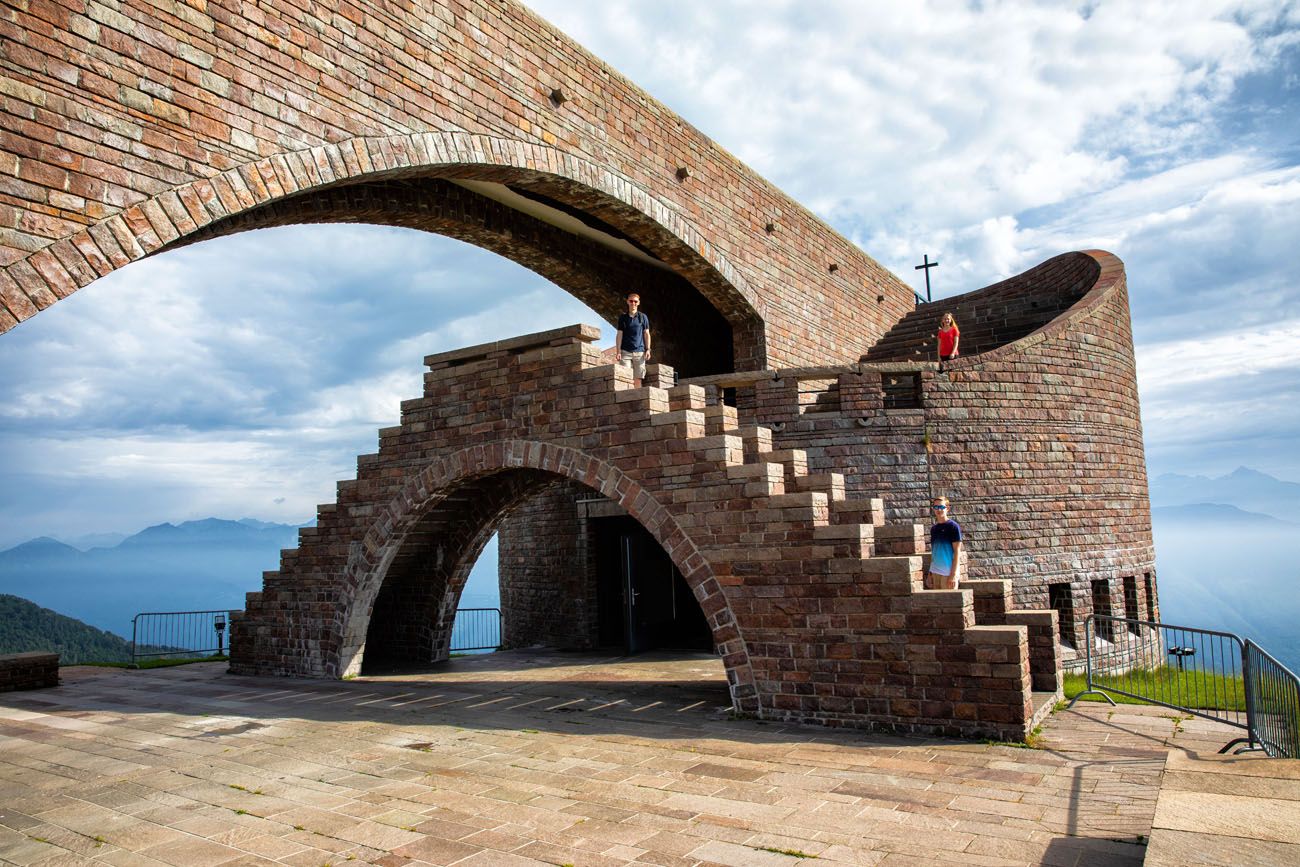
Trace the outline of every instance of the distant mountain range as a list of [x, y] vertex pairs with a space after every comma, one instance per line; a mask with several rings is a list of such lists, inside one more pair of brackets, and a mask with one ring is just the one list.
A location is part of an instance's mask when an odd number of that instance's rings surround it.
[[1300, 523], [1280, 519], [1268, 514], [1246, 511], [1235, 506], [1218, 503], [1192, 503], [1187, 505], [1153, 506], [1153, 519], [1163, 522], [1178, 521], [1193, 521], [1197, 522], [1214, 521], [1224, 526], [1247, 526], [1255, 528], [1270, 527], [1300, 531]]
[[281, 549], [297, 546], [297, 527], [251, 520], [235, 521], [208, 519], [177, 524], [157, 524], [108, 547], [97, 547], [85, 551], [48, 537], [34, 539], [0, 553], [0, 592], [18, 596], [105, 630], [130, 638], [132, 617], [141, 612], [244, 608], [245, 593], [260, 589], [263, 571], [278, 569]]
[[1230, 473], [1216, 478], [1175, 474], [1161, 474], [1150, 481], [1150, 494], [1153, 507], [1163, 507], [1196, 504], [1220, 504], [1234, 506], [1244, 511], [1270, 515], [1281, 520], [1300, 519], [1300, 483], [1284, 481], [1264, 473], [1244, 467], [1239, 467]]

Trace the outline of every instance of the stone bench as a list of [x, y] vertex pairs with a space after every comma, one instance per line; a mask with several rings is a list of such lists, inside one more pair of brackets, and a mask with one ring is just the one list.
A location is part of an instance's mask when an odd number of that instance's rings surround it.
[[0, 692], [54, 687], [59, 685], [59, 653], [34, 651], [0, 656]]

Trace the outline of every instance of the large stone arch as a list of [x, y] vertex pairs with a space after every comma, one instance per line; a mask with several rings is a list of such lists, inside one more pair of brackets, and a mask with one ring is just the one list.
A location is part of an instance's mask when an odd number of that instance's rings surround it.
[[[360, 673], [373, 608], [392, 566], [424, 519], [450, 497], [468, 495], [482, 482], [513, 473], [532, 472], [575, 481], [617, 503], [655, 538], [683, 575], [707, 619], [737, 707], [748, 707], [753, 700], [754, 677], [743, 635], [725, 593], [695, 541], [653, 493], [611, 463], [572, 447], [527, 440], [509, 440], [469, 447], [435, 459], [410, 476], [400, 490], [374, 518], [363, 538], [354, 546], [345, 571], [339, 619], [341, 633], [336, 670], [343, 676]], [[463, 559], [477, 555], [470, 544], [458, 559], [453, 580], [464, 581]], [[438, 605], [441, 619], [450, 613], [445, 595]], [[472, 536], [481, 550], [482, 530], [476, 527]], [[459, 587], [448, 586], [448, 592], [459, 593]]]
[[[765, 366], [764, 299], [750, 287], [742, 272], [684, 216], [617, 171], [550, 148], [518, 140], [461, 133], [432, 133], [359, 139], [263, 158], [154, 196], [6, 268], [28, 288], [28, 315], [136, 260], [192, 243], [256, 228], [302, 223], [363, 222], [409, 227], [450, 236], [499, 253], [554, 281], [612, 322], [620, 310], [621, 293], [648, 283], [654, 273], [671, 275], [657, 283], [669, 297], [662, 309], [672, 318], [666, 332], [686, 330], [680, 342], [684, 373], [697, 374]], [[450, 178], [511, 185], [567, 207], [630, 239], [662, 264], [660, 269], [561, 230], [463, 188], [437, 184]], [[734, 359], [705, 355], [701, 363], [689, 364], [686, 347], [716, 344], [721, 337]], [[602, 286], [592, 279], [597, 272], [606, 275]], [[717, 334], [723, 322], [730, 334]]]
[[[514, 0], [434, 0], [417, 8], [384, 0], [262, 7], [231, 0], [211, 0], [198, 6], [90, 5], [70, 0], [14, 8], [5, 33], [15, 48], [6, 54], [0, 171], [12, 179], [0, 211], [0, 333], [95, 279], [219, 220], [283, 197], [328, 185], [389, 178], [435, 166], [490, 182], [493, 166], [535, 173], [532, 191], [594, 215], [650, 248], [660, 232], [674, 241], [655, 254], [705, 294], [734, 327], [743, 320], [753, 333], [736, 334], [736, 367], [791, 366], [853, 360], [913, 305], [912, 290], [848, 241], [667, 109]], [[836, 312], [854, 307], [851, 323]]]

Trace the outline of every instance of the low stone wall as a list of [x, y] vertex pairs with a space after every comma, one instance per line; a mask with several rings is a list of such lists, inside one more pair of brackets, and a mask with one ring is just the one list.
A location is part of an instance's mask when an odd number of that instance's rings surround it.
[[59, 654], [36, 651], [16, 654], [0, 655], [0, 692], [46, 688], [59, 686]]

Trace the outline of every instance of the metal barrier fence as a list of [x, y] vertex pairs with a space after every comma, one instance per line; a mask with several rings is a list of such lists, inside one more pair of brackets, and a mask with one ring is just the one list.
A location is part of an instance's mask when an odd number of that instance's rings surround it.
[[1085, 619], [1087, 689], [1072, 699], [1071, 706], [1087, 693], [1100, 695], [1113, 705], [1112, 693], [1175, 709], [1245, 730], [1245, 736], [1230, 741], [1220, 752], [1245, 743], [1247, 749], [1264, 749], [1270, 756], [1300, 757], [1300, 679], [1257, 646], [1233, 634], [1127, 618], [1091, 615]]
[[[131, 662], [134, 666], [144, 659], [191, 658], [227, 654], [226, 631], [229, 621], [229, 612], [222, 610], [176, 612], [148, 612], [137, 614], [132, 620]], [[450, 652], [496, 650], [501, 644], [502, 620], [500, 608], [457, 609], [452, 631]]]
[[223, 655], [227, 652], [225, 634], [229, 620], [229, 612], [223, 610], [178, 612], [148, 612], [137, 614], [132, 620], [132, 666], [145, 659], [190, 658], [217, 655]]
[[1254, 740], [1272, 757], [1300, 758], [1300, 680], [1284, 666], [1248, 639], [1245, 643], [1245, 667], [1248, 673], [1247, 682], [1249, 688], [1252, 723], [1250, 730]]
[[470, 608], [457, 610], [452, 630], [449, 652], [459, 652], [497, 649], [501, 646], [502, 632], [502, 620], [500, 608]]

